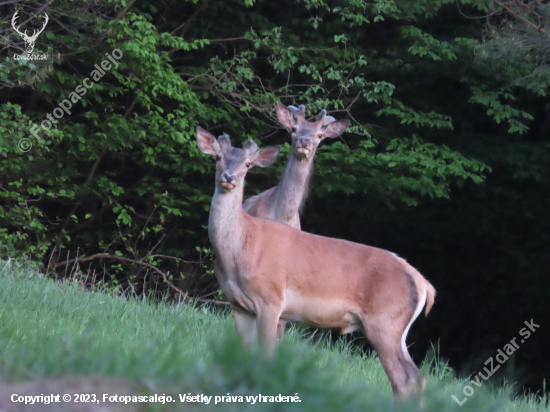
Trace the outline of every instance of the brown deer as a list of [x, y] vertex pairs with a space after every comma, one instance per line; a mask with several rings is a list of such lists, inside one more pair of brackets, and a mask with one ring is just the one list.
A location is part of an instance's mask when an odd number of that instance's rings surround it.
[[299, 109], [293, 106], [285, 106], [279, 102], [276, 107], [277, 117], [281, 124], [292, 132], [292, 144], [289, 160], [278, 185], [246, 200], [243, 206], [248, 213], [253, 216], [272, 219], [300, 229], [300, 219], [299, 214], [307, 196], [308, 186], [312, 172], [314, 155], [321, 141], [326, 138], [335, 138], [341, 135], [351, 123], [347, 120], [336, 121], [333, 117], [326, 115], [326, 110], [322, 110], [312, 123], [305, 119], [305, 106], [301, 105]]
[[377, 351], [383, 367], [389, 378], [395, 397], [405, 397], [413, 393], [421, 393], [425, 385], [425, 379], [410, 357], [405, 341], [410, 327], [425, 305], [427, 314], [434, 303], [435, 289], [418, 271], [393, 253], [380, 249], [343, 240], [313, 235], [272, 220], [252, 217], [242, 209], [244, 178], [251, 166], [267, 167], [274, 162], [280, 151], [280, 147], [266, 147], [258, 150], [257, 145], [249, 139], [241, 149], [233, 147], [227, 134], [216, 138], [204, 129], [197, 127], [197, 143], [201, 151], [216, 158], [215, 190], [210, 209], [209, 234], [217, 260], [215, 273], [222, 289], [232, 306], [237, 330], [246, 345], [252, 345], [258, 338], [267, 355], [273, 354], [277, 344], [277, 325], [279, 319], [305, 322], [315, 327], [338, 329], [344, 334], [361, 329]]
[[[301, 230], [300, 219], [300, 213], [307, 196], [309, 181], [312, 173], [314, 156], [321, 141], [326, 138], [335, 138], [339, 136], [346, 130], [350, 123], [348, 120], [336, 121], [334, 117], [326, 115], [327, 111], [323, 109], [312, 123], [306, 120], [306, 107], [302, 104], [298, 109], [294, 106], [286, 106], [279, 102], [276, 106], [277, 118], [282, 125], [291, 131], [292, 141], [290, 157], [278, 185], [246, 200], [243, 206], [246, 212], [253, 216], [275, 220]], [[283, 319], [278, 322], [278, 339], [283, 341], [286, 323]]]

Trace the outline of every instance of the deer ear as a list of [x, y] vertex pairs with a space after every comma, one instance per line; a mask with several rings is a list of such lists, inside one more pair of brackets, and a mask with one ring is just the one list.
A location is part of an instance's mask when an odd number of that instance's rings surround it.
[[295, 125], [295, 121], [294, 114], [291, 109], [288, 108], [281, 103], [279, 101], [276, 106], [276, 109], [277, 117], [279, 121], [282, 125], [288, 129], [292, 129]]
[[221, 149], [219, 144], [214, 135], [213, 135], [204, 129], [199, 126], [198, 125], [196, 131], [197, 135], [196, 137], [198, 146], [201, 151], [206, 154], [214, 155], [214, 156], [218, 155]]
[[254, 153], [251, 157], [251, 161], [253, 165], [256, 165], [262, 167], [267, 167], [273, 164], [277, 158], [281, 150], [282, 146], [269, 146], [260, 149]]
[[324, 129], [323, 134], [325, 138], [334, 138], [340, 136], [346, 130], [350, 123], [350, 121], [348, 120], [338, 120], [340, 121], [336, 121], [332, 122], [322, 128]]

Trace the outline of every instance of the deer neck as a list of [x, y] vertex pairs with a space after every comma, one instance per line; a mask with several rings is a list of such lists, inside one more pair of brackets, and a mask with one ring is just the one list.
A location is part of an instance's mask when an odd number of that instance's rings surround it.
[[271, 201], [274, 206], [276, 216], [276, 220], [289, 220], [300, 211], [307, 196], [309, 181], [311, 176], [313, 165], [313, 156], [307, 159], [298, 159], [292, 153], [279, 183], [273, 193]]
[[231, 192], [227, 193], [222, 192], [216, 184], [215, 192], [211, 204], [209, 222], [209, 236], [214, 249], [215, 254], [221, 261], [223, 265], [235, 262], [242, 248], [245, 219], [245, 213], [242, 207], [243, 193], [243, 185], [241, 184]]

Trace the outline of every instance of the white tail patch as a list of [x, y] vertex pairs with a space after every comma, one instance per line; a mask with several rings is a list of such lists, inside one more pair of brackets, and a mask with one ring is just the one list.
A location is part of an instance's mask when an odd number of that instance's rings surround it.
[[427, 295], [427, 291], [425, 288], [422, 293], [422, 297], [419, 300], [415, 311], [410, 321], [406, 327], [402, 335], [401, 341], [401, 345], [402, 351], [406, 358], [412, 362], [412, 358], [408, 352], [406, 344], [406, 338], [410, 328], [413, 323], [417, 318], [421, 312], [426, 303]]

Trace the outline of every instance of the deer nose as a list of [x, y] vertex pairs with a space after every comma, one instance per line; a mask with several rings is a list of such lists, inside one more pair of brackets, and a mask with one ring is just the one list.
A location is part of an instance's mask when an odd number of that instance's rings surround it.
[[234, 174], [230, 174], [226, 172], [224, 172], [222, 176], [222, 178], [225, 182], [229, 183], [233, 183], [234, 180], [236, 180], [236, 176]]
[[307, 138], [299, 138], [298, 143], [303, 147], [309, 147], [311, 144], [311, 139]]

